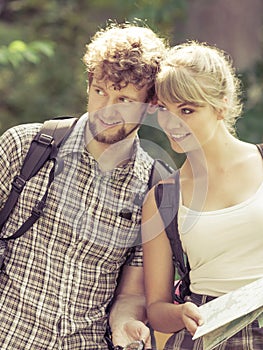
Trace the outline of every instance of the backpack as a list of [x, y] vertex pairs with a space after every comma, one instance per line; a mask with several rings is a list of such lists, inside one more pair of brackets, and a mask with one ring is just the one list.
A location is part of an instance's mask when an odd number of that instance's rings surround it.
[[41, 129], [32, 140], [19, 174], [15, 176], [12, 182], [12, 187], [8, 197], [0, 213], [0, 232], [12, 211], [27, 181], [35, 175], [43, 166], [48, 160], [53, 161], [53, 166], [50, 172], [46, 190], [42, 198], [32, 210], [31, 215], [14, 234], [6, 238], [0, 238], [0, 270], [2, 267], [5, 253], [7, 246], [7, 241], [21, 237], [39, 218], [42, 215], [48, 193], [48, 190], [54, 178], [56, 162], [56, 158], [59, 148], [62, 143], [69, 135], [78, 119], [70, 116], [64, 116], [45, 121]]
[[[43, 213], [43, 211], [49, 188], [54, 179], [55, 167], [60, 167], [60, 161], [56, 162], [56, 158], [60, 145], [66, 140], [73, 129], [78, 119], [70, 116], [64, 116], [51, 119], [44, 122], [41, 129], [32, 140], [19, 174], [14, 177], [12, 185], [11, 191], [0, 213], [0, 232], [12, 211], [27, 181], [35, 175], [43, 166], [49, 160], [53, 161], [53, 166], [50, 172], [48, 182], [45, 193], [39, 202], [33, 209], [30, 216], [14, 234], [6, 238], [0, 238], [0, 270], [2, 266], [4, 258], [5, 251], [7, 247], [7, 241], [19, 238], [36, 222]], [[166, 178], [174, 171], [166, 164], [160, 160], [155, 160], [152, 169], [148, 185], [148, 188], [150, 188], [162, 179]]]
[[175, 303], [184, 303], [186, 296], [190, 295], [189, 285], [190, 287], [189, 273], [190, 269], [187, 257], [183, 251], [178, 229], [178, 225], [177, 218], [178, 214], [180, 190], [179, 173], [177, 169], [174, 174], [165, 181], [157, 184], [154, 189], [155, 201], [164, 225], [166, 234], [169, 240], [172, 251], [174, 267], [175, 267], [175, 272], [178, 277], [179, 274], [179, 281], [174, 286], [172, 296]]
[[[190, 294], [190, 280], [189, 276], [190, 270], [190, 266], [187, 257], [183, 250], [178, 230], [177, 214], [178, 214], [180, 190], [179, 173], [177, 169], [174, 174], [165, 181], [158, 184], [155, 187], [154, 191], [156, 204], [164, 224], [165, 230], [171, 246], [173, 257], [173, 261], [175, 269], [175, 272], [179, 278], [178, 282], [174, 286], [172, 296], [175, 303], [181, 304], [185, 302]], [[263, 159], [263, 144], [256, 144], [257, 147]]]

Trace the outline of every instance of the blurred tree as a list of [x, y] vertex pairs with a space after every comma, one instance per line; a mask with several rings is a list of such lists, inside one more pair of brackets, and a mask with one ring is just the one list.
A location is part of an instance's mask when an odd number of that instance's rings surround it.
[[262, 98], [263, 90], [263, 60], [259, 61], [249, 69], [244, 72], [242, 76], [242, 79], [244, 86], [243, 90], [245, 91], [244, 98], [244, 106], [245, 106], [243, 115], [238, 121], [237, 126], [237, 130], [238, 134], [241, 138], [246, 140], [250, 142], [263, 142], [263, 124], [262, 120], [263, 108], [263, 102]]
[[[85, 49], [85, 45], [100, 26], [104, 27], [106, 21], [110, 19], [122, 22], [126, 20], [131, 21], [139, 17], [154, 29], [159, 31], [169, 37], [171, 27], [170, 22], [183, 15], [183, 0], [158, 0], [152, 4], [150, 0], [142, 0], [135, 3], [129, 0], [125, 4], [120, 0], [92, 0], [88, 1], [82, 0], [52, 0], [45, 2], [38, 0], [14, 0], [6, 1], [2, 0], [0, 10], [0, 54], [1, 70], [0, 91], [1, 95], [0, 106], [0, 133], [12, 126], [21, 123], [39, 121], [58, 115], [71, 114], [78, 116], [86, 111], [86, 77], [84, 66], [81, 61]], [[44, 42], [52, 43], [53, 55], [49, 55], [46, 47], [39, 45]], [[36, 49], [41, 52], [41, 60], [37, 54]], [[171, 11], [172, 6], [176, 10], [175, 12]], [[148, 135], [148, 130], [143, 133]], [[33, 43], [27, 45], [26, 42]]]

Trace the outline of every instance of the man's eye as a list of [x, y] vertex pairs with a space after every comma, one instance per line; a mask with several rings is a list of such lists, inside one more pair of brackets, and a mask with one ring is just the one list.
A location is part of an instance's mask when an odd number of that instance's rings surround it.
[[127, 98], [123, 97], [122, 97], [118, 99], [121, 101], [119, 102], [124, 103], [129, 103], [133, 102], [133, 101]]
[[95, 90], [98, 95], [103, 96], [105, 95], [104, 91], [100, 89], [97, 89]]

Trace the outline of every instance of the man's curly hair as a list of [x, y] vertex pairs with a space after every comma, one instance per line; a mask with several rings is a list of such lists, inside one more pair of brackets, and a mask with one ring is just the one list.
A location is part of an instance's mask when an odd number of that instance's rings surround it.
[[155, 94], [154, 86], [156, 73], [158, 72], [160, 60], [164, 57], [165, 51], [167, 47], [166, 41], [162, 38], [158, 37], [152, 30], [147, 27], [141, 27], [134, 24], [126, 22], [122, 24], [112, 23], [104, 29], [99, 30], [94, 36], [86, 47], [86, 52], [83, 58], [83, 61], [87, 68], [89, 85], [94, 77], [98, 80], [104, 80], [112, 82], [115, 89], [120, 89], [127, 86], [131, 82], [138, 90], [147, 85], [148, 87], [148, 96], [147, 101], [151, 100]]

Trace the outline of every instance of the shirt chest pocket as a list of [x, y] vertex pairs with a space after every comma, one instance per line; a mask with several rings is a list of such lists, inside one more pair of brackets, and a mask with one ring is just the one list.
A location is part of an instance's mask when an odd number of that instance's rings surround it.
[[79, 218], [75, 225], [75, 230], [80, 240], [81, 239], [86, 239], [91, 242], [110, 248], [111, 247], [124, 248], [126, 249], [134, 245], [134, 242], [138, 242], [138, 237], [140, 233], [141, 213], [141, 209], [132, 210], [124, 208], [119, 211], [114, 210], [111, 208], [105, 207], [103, 211], [99, 211], [95, 214], [94, 211], [83, 210], [78, 214]]

